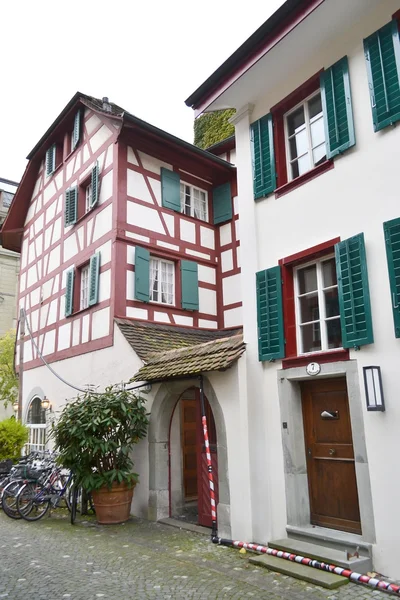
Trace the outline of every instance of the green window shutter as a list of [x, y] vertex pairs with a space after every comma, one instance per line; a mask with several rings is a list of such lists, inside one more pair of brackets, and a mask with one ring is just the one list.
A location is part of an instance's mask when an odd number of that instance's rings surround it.
[[162, 201], [162, 206], [181, 213], [180, 190], [180, 174], [170, 170], [162, 167], [161, 170], [161, 179]]
[[347, 55], [324, 72], [320, 76], [322, 102], [323, 107], [327, 153], [327, 158], [330, 159], [346, 150], [355, 144], [355, 136], [353, 116]]
[[400, 338], [400, 218], [399, 218], [383, 223], [385, 237], [388, 267], [391, 295], [391, 299], [395, 332], [396, 338]]
[[75, 114], [74, 122], [72, 138], [72, 146], [71, 150], [74, 150], [77, 146], [80, 140], [80, 134], [81, 114], [81, 110], [77, 110], [79, 111]]
[[150, 258], [150, 254], [147, 249], [137, 246], [135, 249], [135, 287], [134, 294], [136, 299], [145, 302], [149, 302], [150, 294], [149, 295], [150, 283], [150, 273], [149, 268]]
[[368, 344], [373, 343], [373, 333], [369, 289], [364, 237], [363, 233], [335, 244], [335, 253], [338, 284], [339, 302], [343, 347], [346, 348], [357, 347]]
[[77, 219], [77, 210], [78, 194], [78, 190], [77, 185], [67, 190], [65, 194], [65, 214], [64, 212], [65, 220], [65, 226], [69, 226], [75, 223]]
[[51, 175], [54, 171], [56, 166], [56, 145], [54, 144], [47, 150], [46, 155], [46, 174], [47, 176]]
[[199, 310], [198, 271], [198, 267], [197, 263], [191, 261], [183, 260], [181, 262], [181, 280], [182, 302], [182, 308], [189, 310]]
[[259, 354], [259, 361], [279, 359], [285, 357], [283, 317], [282, 288], [281, 271], [280, 267], [276, 266], [256, 273], [257, 309]]
[[100, 260], [100, 253], [98, 252], [91, 256], [90, 260], [89, 279], [89, 299], [88, 303], [90, 307], [98, 303], [99, 291]]
[[75, 275], [75, 270], [76, 269], [72, 268], [67, 271], [66, 276], [66, 281], [65, 304], [65, 317], [72, 315], [73, 311], [74, 279]]
[[212, 193], [213, 197], [213, 221], [215, 225], [218, 224], [223, 223], [232, 219], [232, 207], [231, 188], [231, 184], [228, 182], [213, 189]]
[[266, 196], [271, 193], [276, 189], [276, 178], [275, 161], [273, 139], [273, 126], [272, 115], [268, 114], [257, 121], [251, 124], [251, 140], [253, 171], [253, 178], [254, 198], [257, 199]]
[[98, 162], [95, 163], [97, 164], [93, 167], [91, 175], [91, 186], [92, 186], [90, 202], [90, 208], [92, 208], [97, 204], [99, 196], [99, 167]]
[[364, 47], [370, 93], [373, 121], [375, 131], [382, 129], [400, 119], [400, 47], [398, 23], [395, 19], [364, 40]]

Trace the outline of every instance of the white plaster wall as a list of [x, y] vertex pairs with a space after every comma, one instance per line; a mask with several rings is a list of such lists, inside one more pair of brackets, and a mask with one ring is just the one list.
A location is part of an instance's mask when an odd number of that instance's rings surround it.
[[392, 533], [400, 528], [396, 482], [400, 410], [397, 375], [400, 352], [400, 340], [395, 339], [394, 333], [383, 229], [383, 222], [400, 216], [398, 185], [399, 128], [390, 127], [374, 134], [362, 40], [390, 20], [399, 3], [394, 0], [384, 0], [367, 16], [361, 15], [357, 25], [339, 35], [335, 43], [318, 49], [312, 63], [293, 62], [293, 71], [279, 88], [271, 87], [267, 96], [250, 100], [255, 104], [250, 122], [269, 112], [271, 107], [299, 86], [322, 67], [328, 67], [343, 56], [348, 55], [357, 146], [336, 159], [334, 169], [277, 199], [273, 196], [253, 202], [249, 130], [245, 117], [236, 127], [238, 180], [239, 185], [243, 283], [242, 287], [245, 340], [247, 344], [246, 360], [254, 372], [252, 378], [254, 394], [248, 392], [249, 414], [257, 415], [257, 419], [250, 422], [250, 437], [258, 441], [250, 450], [255, 461], [261, 453], [264, 457], [262, 465], [269, 487], [270, 508], [265, 505], [265, 496], [254, 478], [252, 485], [253, 499], [253, 535], [260, 540], [285, 536], [286, 523], [285, 492], [277, 375], [281, 362], [258, 364], [254, 272], [277, 265], [279, 259], [339, 236], [343, 239], [364, 231], [365, 237], [375, 343], [364, 347], [358, 352], [351, 351], [351, 358], [358, 360], [363, 408], [365, 404], [362, 365], [376, 364], [381, 366], [387, 411], [383, 414], [363, 412], [371, 481], [377, 542], [374, 551], [375, 570], [400, 578], [397, 537]]
[[128, 200], [127, 205], [127, 222], [142, 228], [164, 234], [165, 230], [158, 213], [155, 209], [138, 204]]

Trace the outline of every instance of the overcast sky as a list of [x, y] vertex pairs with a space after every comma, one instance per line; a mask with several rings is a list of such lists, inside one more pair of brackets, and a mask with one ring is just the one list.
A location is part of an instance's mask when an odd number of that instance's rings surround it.
[[105, 96], [137, 116], [188, 141], [193, 142], [193, 111], [185, 106], [184, 100], [282, 4], [284, 0], [247, 0], [243, 3], [218, 0], [206, 0], [196, 3], [185, 0], [109, 1], [69, 0], [61, 3], [54, 0], [16, 0], [2, 3], [0, 9], [2, 52], [1, 64], [0, 127], [0, 176], [19, 181], [26, 165], [26, 156], [77, 90], [96, 97]]

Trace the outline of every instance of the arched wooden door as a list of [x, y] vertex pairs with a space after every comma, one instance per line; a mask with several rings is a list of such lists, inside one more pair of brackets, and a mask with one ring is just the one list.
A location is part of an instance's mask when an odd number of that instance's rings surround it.
[[[193, 501], [197, 498], [198, 510], [198, 524], [207, 527], [212, 527], [210, 497], [208, 473], [203, 432], [202, 428], [199, 390], [195, 389], [195, 399], [182, 399], [182, 416], [183, 434], [182, 438], [184, 495], [186, 501]], [[205, 404], [214, 482], [216, 502], [218, 505], [218, 470], [216, 429], [212, 411], [206, 398]]]

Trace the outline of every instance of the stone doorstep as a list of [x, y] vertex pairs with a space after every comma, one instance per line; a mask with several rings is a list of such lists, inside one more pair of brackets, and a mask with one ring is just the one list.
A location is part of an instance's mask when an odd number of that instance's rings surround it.
[[341, 550], [337, 550], [314, 543], [310, 543], [291, 538], [287, 538], [269, 542], [268, 547], [285, 551], [302, 556], [314, 559], [355, 571], [359, 573], [364, 574], [371, 570], [372, 567], [370, 558], [362, 555], [358, 558], [347, 559], [346, 552]]
[[161, 519], [157, 522], [164, 524], [184, 530], [187, 530], [195, 533], [199, 533], [205, 535], [210, 536], [211, 529], [202, 526], [187, 522], [176, 519], [170, 517], [170, 518]]
[[343, 585], [348, 584], [349, 579], [324, 571], [320, 570], [283, 559], [268, 555], [252, 556], [248, 559], [250, 563], [292, 577], [329, 589], [335, 589]]

